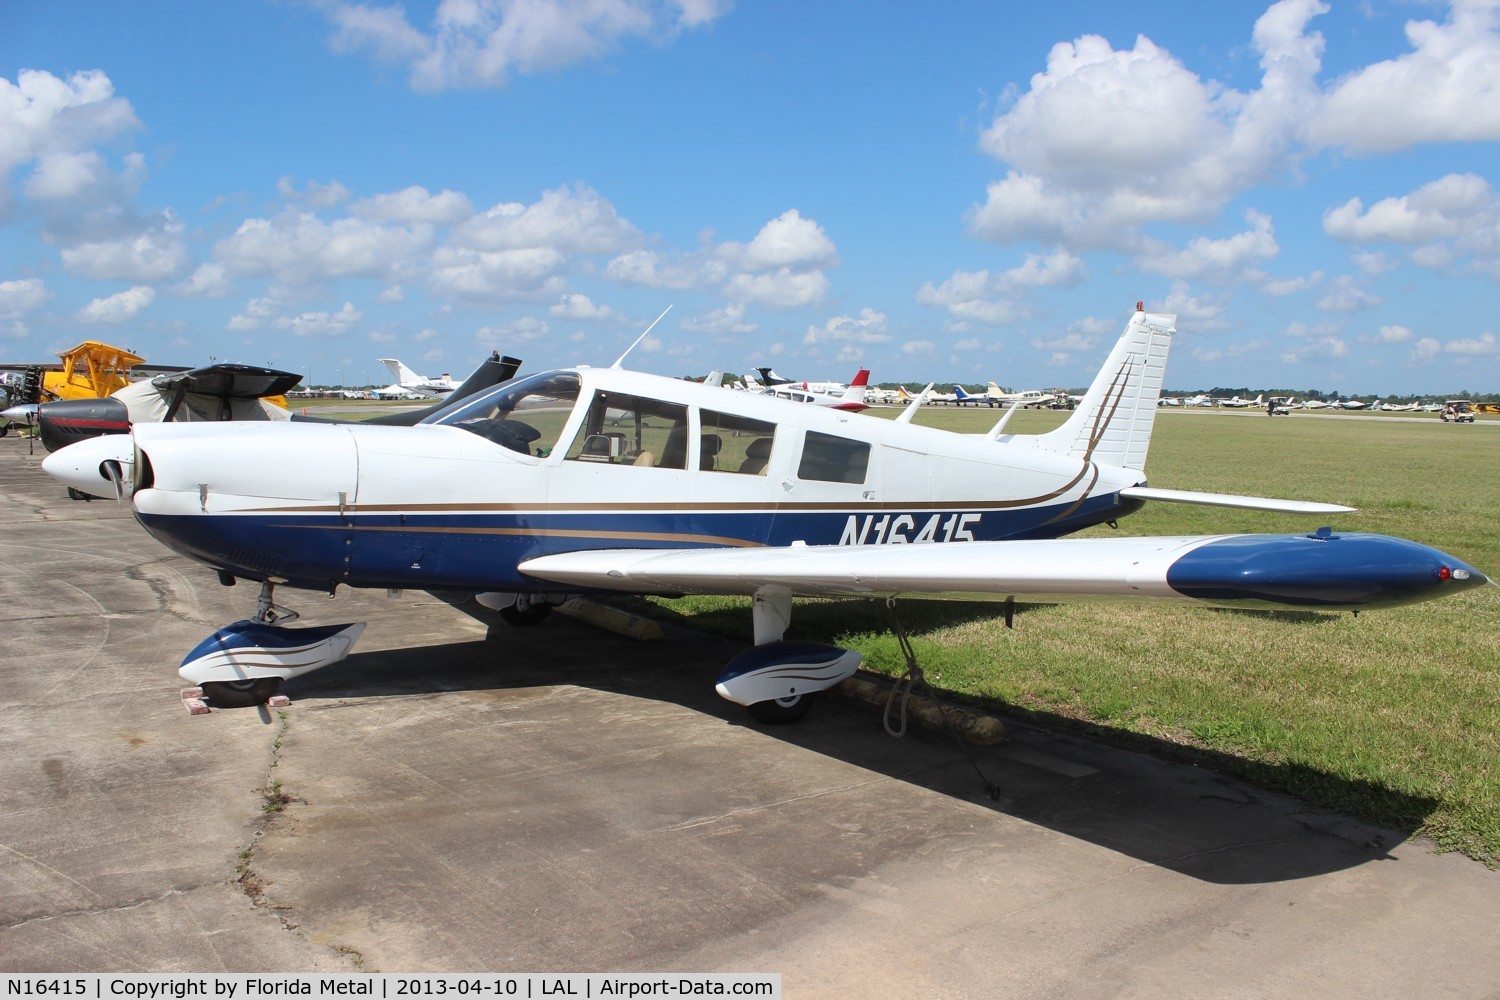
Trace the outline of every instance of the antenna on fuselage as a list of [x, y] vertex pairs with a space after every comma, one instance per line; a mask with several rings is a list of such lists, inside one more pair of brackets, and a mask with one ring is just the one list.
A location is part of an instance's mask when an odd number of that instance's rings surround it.
[[919, 395], [908, 406], [905, 411], [895, 418], [896, 423], [910, 423], [920, 407], [926, 400], [935, 383], [929, 382]]
[[621, 369], [624, 360], [631, 352], [650, 332], [654, 328], [672, 307], [670, 304], [626, 350], [614, 363], [611, 367], [613, 369]]

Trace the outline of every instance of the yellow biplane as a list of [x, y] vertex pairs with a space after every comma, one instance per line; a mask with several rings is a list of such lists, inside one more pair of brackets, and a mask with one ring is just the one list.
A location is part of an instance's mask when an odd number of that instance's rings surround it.
[[61, 360], [60, 370], [46, 370], [43, 374], [42, 390], [43, 400], [103, 398], [130, 384], [129, 370], [134, 366], [143, 363], [144, 359], [127, 350], [95, 341], [85, 341], [67, 351], [58, 353]]

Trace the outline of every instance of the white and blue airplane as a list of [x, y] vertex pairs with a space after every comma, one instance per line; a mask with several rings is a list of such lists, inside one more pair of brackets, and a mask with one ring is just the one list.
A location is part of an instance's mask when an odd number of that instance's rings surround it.
[[963, 594], [1026, 600], [1129, 599], [1260, 609], [1336, 610], [1392, 607], [1442, 597], [1488, 582], [1479, 570], [1427, 545], [1382, 535], [1333, 533], [1066, 539], [1059, 536], [1119, 519], [1152, 500], [1324, 515], [1351, 511], [1338, 505], [1170, 490], [1149, 486], [1144, 469], [1175, 318], [1137, 309], [1081, 404], [1063, 425], [1043, 434], [1005, 434], [1005, 417], [986, 434], [971, 435], [891, 421], [622, 369], [578, 367], [513, 379], [413, 427], [287, 423], [143, 424], [123, 435], [83, 442], [48, 456], [43, 468], [77, 489], [115, 481], [142, 525], [165, 545], [215, 570], [226, 584], [238, 578], [263, 583], [256, 615], [212, 635], [186, 658], [179, 672], [220, 705], [264, 700], [286, 679], [346, 656], [363, 625], [286, 628], [291, 613], [272, 603], [276, 585], [333, 593], [340, 587], [467, 591], [517, 625], [538, 623], [552, 606], [579, 592], [751, 595], [754, 648], [730, 661], [715, 687], [765, 722], [789, 721], [807, 710], [809, 698], [855, 671], [860, 654], [831, 646], [783, 641], [795, 597]]

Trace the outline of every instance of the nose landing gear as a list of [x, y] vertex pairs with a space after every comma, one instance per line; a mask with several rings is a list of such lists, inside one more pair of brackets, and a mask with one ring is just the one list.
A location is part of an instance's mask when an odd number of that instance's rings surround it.
[[180, 677], [202, 687], [205, 697], [219, 707], [244, 707], [262, 704], [276, 694], [284, 680], [345, 659], [366, 626], [363, 622], [292, 629], [281, 626], [300, 618], [298, 613], [274, 603], [274, 583], [266, 581], [260, 590], [255, 617], [230, 624], [201, 641], [187, 656], [179, 668]]

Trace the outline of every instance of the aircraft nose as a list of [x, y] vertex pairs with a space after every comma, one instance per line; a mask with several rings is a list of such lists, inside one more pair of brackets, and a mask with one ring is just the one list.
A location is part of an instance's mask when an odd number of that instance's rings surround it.
[[352, 542], [346, 511], [355, 504], [358, 486], [358, 457], [351, 433], [339, 425], [231, 422], [224, 423], [136, 425], [137, 463], [132, 504], [138, 521], [168, 547], [240, 578], [302, 581], [298, 585], [325, 586], [344, 571]]
[[94, 399], [73, 399], [48, 402], [38, 408], [37, 420], [42, 444], [49, 451], [58, 451], [74, 443], [103, 434], [127, 433], [130, 429], [130, 417], [125, 404], [113, 397]]
[[129, 434], [106, 434], [101, 436], [82, 440], [53, 451], [43, 459], [42, 470], [72, 489], [95, 496], [123, 498], [123, 484], [129, 483], [133, 458], [133, 441]]

